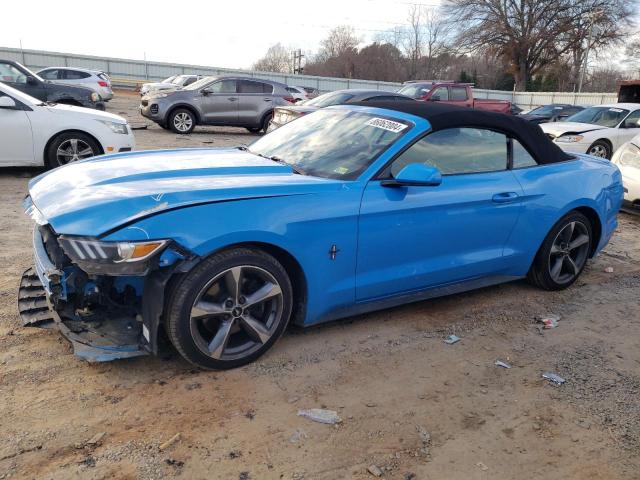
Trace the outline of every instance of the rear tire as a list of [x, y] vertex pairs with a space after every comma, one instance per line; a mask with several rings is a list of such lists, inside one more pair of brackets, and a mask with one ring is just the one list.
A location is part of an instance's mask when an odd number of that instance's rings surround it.
[[193, 112], [184, 108], [179, 108], [171, 112], [167, 120], [170, 129], [176, 133], [181, 134], [190, 134], [194, 129], [196, 125], [196, 118]]
[[50, 142], [46, 150], [45, 155], [46, 165], [50, 168], [54, 168], [65, 165], [74, 161], [80, 160], [102, 154], [101, 148], [97, 141], [87, 134], [80, 132], [66, 132], [58, 135]]
[[262, 127], [246, 127], [246, 129], [251, 133], [255, 133], [253, 134], [260, 132], [262, 129]]
[[567, 288], [575, 282], [585, 267], [590, 253], [593, 240], [592, 225], [588, 218], [580, 212], [572, 211], [557, 222], [547, 235], [534, 260], [527, 277], [530, 283], [545, 290], [561, 290]]
[[264, 133], [267, 133], [268, 128], [271, 121], [273, 117], [273, 113], [271, 112], [270, 112], [263, 118], [261, 129]]
[[186, 360], [202, 369], [227, 369], [239, 367], [255, 360], [267, 351], [283, 333], [291, 316], [293, 292], [290, 280], [283, 266], [273, 257], [260, 250], [237, 248], [215, 254], [203, 261], [179, 281], [172, 291], [167, 309], [166, 330], [173, 345]]

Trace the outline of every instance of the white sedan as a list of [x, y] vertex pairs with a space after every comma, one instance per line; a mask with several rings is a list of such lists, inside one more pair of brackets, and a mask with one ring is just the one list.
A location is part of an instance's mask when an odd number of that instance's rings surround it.
[[567, 118], [566, 122], [545, 123], [540, 125], [543, 131], [562, 149], [568, 152], [585, 153], [604, 158], [610, 159], [615, 151], [622, 145], [640, 133], [640, 104], [632, 103], [617, 103], [619, 104], [601, 105], [587, 108]]
[[624, 190], [624, 200], [623, 209], [640, 213], [640, 134], [629, 142], [621, 146], [612, 157], [612, 163], [616, 164], [622, 173]]
[[0, 166], [44, 166], [52, 168], [74, 161], [106, 153], [130, 151], [135, 147], [135, 139], [126, 119], [110, 113], [68, 105], [45, 103], [0, 82]]

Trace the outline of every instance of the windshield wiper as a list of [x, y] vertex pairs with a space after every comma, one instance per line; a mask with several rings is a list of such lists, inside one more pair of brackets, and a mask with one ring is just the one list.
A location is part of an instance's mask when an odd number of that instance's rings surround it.
[[306, 175], [306, 172], [302, 169], [293, 164], [288, 163], [276, 155], [270, 156], [265, 155], [261, 153], [252, 152], [246, 145], [241, 145], [234, 147], [239, 150], [248, 152], [266, 159], [268, 159], [287, 166], [291, 167], [295, 174]]
[[270, 157], [259, 154], [261, 156], [265, 158], [267, 158], [278, 163], [291, 167], [294, 172], [295, 173], [301, 175], [306, 175], [305, 171], [293, 164], [291, 164], [285, 161], [279, 157], [275, 155]]

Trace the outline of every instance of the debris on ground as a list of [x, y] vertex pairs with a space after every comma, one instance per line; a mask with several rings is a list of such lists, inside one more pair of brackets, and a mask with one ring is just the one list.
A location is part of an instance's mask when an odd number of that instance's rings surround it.
[[429, 449], [431, 441], [431, 435], [424, 427], [420, 425], [416, 425], [416, 429], [417, 431], [423, 446], [422, 451], [423, 454], [428, 455], [429, 453]]
[[182, 468], [180, 467], [184, 466], [184, 462], [179, 460], [176, 460], [172, 458], [167, 458], [165, 461], [166, 464], [169, 465], [173, 466], [177, 468]]
[[376, 477], [381, 477], [383, 474], [382, 470], [377, 466], [375, 465], [370, 465], [367, 469], [368, 472], [372, 475]]
[[304, 430], [300, 429], [296, 429], [295, 431], [289, 439], [290, 443], [297, 444], [308, 438], [308, 436]]
[[194, 382], [194, 383], [187, 384], [185, 388], [190, 391], [194, 390], [199, 389], [202, 387], [202, 384], [198, 382]]
[[511, 368], [511, 365], [505, 362], [500, 360], [496, 360], [494, 363], [494, 365], [504, 368], [509, 369]]
[[239, 474], [239, 480], [250, 480], [250, 475], [248, 471], [244, 471]]
[[450, 344], [454, 344], [460, 341], [461, 339], [461, 338], [455, 335], [450, 335], [443, 341], [446, 343], [452, 345]]
[[242, 456], [242, 452], [239, 450], [231, 450], [228, 455], [230, 459], [234, 459], [238, 458]]
[[86, 445], [91, 447], [101, 445], [102, 441], [106, 435], [106, 432], [99, 432], [86, 442]]
[[476, 465], [477, 466], [483, 471], [487, 471], [488, 469], [488, 467], [482, 462], [477, 462]]
[[537, 317], [538, 322], [542, 324], [544, 329], [549, 329], [556, 328], [560, 319], [560, 316], [555, 314], [548, 314], [550, 315], [545, 315]]
[[543, 378], [548, 380], [558, 385], [563, 385], [566, 381], [566, 380], [560, 376], [554, 373], [550, 372], [546, 372], [542, 374]]
[[341, 423], [342, 419], [338, 416], [337, 412], [331, 410], [321, 409], [317, 409], [299, 410], [298, 415], [319, 423], [330, 424], [334, 424]]
[[613, 273], [614, 271], [613, 267], [609, 267], [611, 266], [607, 267], [603, 270], [607, 273]]
[[165, 450], [170, 447], [175, 443], [180, 440], [181, 436], [181, 433], [176, 433], [175, 435], [165, 442], [163, 443], [159, 446], [159, 450], [161, 451]]

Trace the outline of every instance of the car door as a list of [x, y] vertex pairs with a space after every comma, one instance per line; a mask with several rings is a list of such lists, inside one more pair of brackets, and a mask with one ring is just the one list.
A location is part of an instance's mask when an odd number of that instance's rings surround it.
[[[508, 167], [508, 138], [504, 135], [493, 131], [473, 128], [452, 128], [431, 133], [415, 143], [405, 151], [376, 179], [369, 182], [363, 194], [360, 213], [357, 264], [356, 297], [358, 301], [414, 292], [429, 288], [492, 275], [499, 275], [506, 263], [503, 250], [520, 212], [522, 189]], [[411, 186], [395, 187], [383, 186], [381, 179], [393, 177], [405, 166], [414, 163], [421, 163], [437, 167], [444, 176], [439, 186]]]
[[12, 97], [0, 92], [0, 98], [5, 97], [9, 97], [16, 103], [16, 107], [8, 107], [0, 108], [0, 165], [30, 165], [34, 164], [34, 154], [33, 147], [32, 128], [26, 111], [22, 108], [22, 104]]
[[46, 91], [42, 82], [33, 76], [31, 81], [28, 81], [28, 74], [17, 68], [13, 65], [0, 61], [0, 81], [16, 89], [41, 100], [46, 100]]
[[239, 123], [243, 125], [259, 125], [262, 120], [262, 116], [269, 110], [273, 108], [273, 86], [264, 82], [249, 80], [238, 80], [239, 107]]
[[202, 115], [206, 123], [215, 124], [227, 124], [234, 125], [238, 123], [238, 106], [237, 81], [232, 79], [222, 79], [212, 83], [201, 91], [200, 96]]
[[616, 151], [623, 144], [629, 141], [639, 134], [640, 134], [640, 109], [631, 112], [619, 126], [615, 131], [611, 138], [613, 147], [612, 153]]
[[453, 105], [464, 106], [469, 106], [470, 104], [468, 97], [467, 88], [463, 86], [451, 86], [449, 90], [449, 103]]

